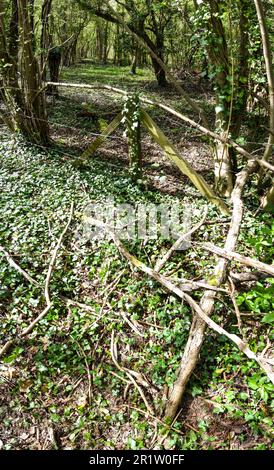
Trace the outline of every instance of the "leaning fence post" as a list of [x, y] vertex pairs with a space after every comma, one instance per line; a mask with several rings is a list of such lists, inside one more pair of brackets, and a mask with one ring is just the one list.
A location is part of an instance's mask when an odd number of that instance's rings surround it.
[[139, 96], [137, 93], [126, 95], [123, 111], [123, 117], [122, 121], [125, 126], [125, 136], [127, 137], [128, 145], [129, 166], [129, 170], [132, 177], [135, 180], [141, 179], [142, 175], [142, 164], [141, 141], [140, 116], [140, 101]]

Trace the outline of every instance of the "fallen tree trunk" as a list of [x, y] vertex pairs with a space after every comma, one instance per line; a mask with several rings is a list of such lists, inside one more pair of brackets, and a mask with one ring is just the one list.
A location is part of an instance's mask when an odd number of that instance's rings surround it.
[[[196, 315], [193, 319], [189, 337], [182, 358], [178, 375], [167, 402], [165, 412], [165, 417], [172, 420], [175, 416], [180, 405], [185, 391], [186, 386], [198, 362], [200, 350], [204, 340], [206, 325], [205, 321], [200, 317]], [[257, 168], [257, 164], [253, 162], [247, 165], [247, 167], [238, 174], [234, 189], [231, 197], [233, 205], [232, 217], [224, 249], [232, 251], [236, 247], [244, 210], [242, 199], [242, 195], [245, 184], [250, 174]], [[200, 303], [201, 309], [208, 318], [213, 312], [216, 292], [212, 291], [206, 291]], [[217, 288], [226, 280], [228, 260], [224, 259], [220, 259], [215, 269], [216, 283]]]

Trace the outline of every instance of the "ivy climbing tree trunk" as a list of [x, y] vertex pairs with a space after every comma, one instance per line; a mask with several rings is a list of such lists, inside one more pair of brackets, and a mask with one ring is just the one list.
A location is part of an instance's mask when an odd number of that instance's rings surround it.
[[261, 0], [254, 0], [255, 5], [261, 33], [263, 49], [267, 77], [269, 90], [270, 113], [269, 116], [269, 127], [270, 125], [268, 141], [264, 154], [263, 159], [267, 161], [273, 153], [274, 137], [274, 70], [273, 66], [271, 46], [268, 28], [263, 3]]
[[[220, 15], [220, 3], [215, 0], [210, 0], [210, 29], [212, 33], [207, 49], [210, 60], [215, 72], [215, 77], [216, 105], [215, 110], [216, 114], [215, 125], [216, 131], [224, 138], [228, 137], [230, 115], [231, 97], [231, 88], [229, 80], [230, 76], [228, 48], [224, 29]], [[214, 165], [215, 183], [216, 189], [220, 195], [229, 197], [233, 189], [233, 177], [230, 150], [227, 144], [219, 141], [215, 145], [215, 154]]]
[[[229, 138], [236, 140], [239, 135], [241, 127], [246, 111], [248, 92], [249, 64], [248, 33], [250, 11], [253, 7], [249, 0], [231, 2], [237, 12], [237, 27], [231, 11], [227, 9], [227, 0], [207, 0], [203, 2], [194, 2], [199, 31], [203, 31], [203, 42], [206, 46], [206, 50], [213, 80], [215, 92], [215, 131], [223, 138], [222, 142], [216, 141], [214, 148], [214, 162], [215, 184], [216, 189], [221, 196], [230, 197], [233, 189], [237, 171], [237, 153], [227, 143]], [[224, 26], [224, 17], [226, 18], [227, 26]]]
[[51, 11], [52, 0], [44, 0], [42, 5], [41, 20], [41, 29], [40, 46], [41, 50], [40, 63], [43, 79], [46, 80], [46, 66], [48, 51], [51, 44], [51, 36], [49, 30], [49, 19]]
[[[12, 131], [18, 131], [24, 135], [31, 142], [45, 145], [49, 145], [49, 129], [47, 119], [46, 107], [44, 90], [42, 86], [41, 73], [38, 62], [34, 53], [34, 45], [30, 4], [27, 0], [13, 0], [12, 3], [9, 23], [3, 20], [5, 9], [4, 1], [0, 0], [0, 52], [1, 66], [0, 87], [1, 97], [5, 107], [3, 114], [4, 121]], [[20, 49], [20, 62], [19, 59], [19, 47]], [[19, 80], [19, 75], [24, 78]]]
[[138, 94], [131, 94], [126, 97], [125, 103], [123, 111], [123, 121], [126, 127], [126, 134], [128, 141], [129, 168], [132, 179], [136, 181], [142, 177], [142, 163], [141, 140], [140, 117], [140, 102]]

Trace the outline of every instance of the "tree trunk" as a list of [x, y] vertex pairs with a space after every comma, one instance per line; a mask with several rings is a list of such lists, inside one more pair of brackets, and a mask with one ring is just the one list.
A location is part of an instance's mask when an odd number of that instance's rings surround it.
[[[59, 76], [61, 61], [62, 56], [61, 52], [61, 48], [57, 46], [58, 47], [51, 48], [48, 55], [48, 59], [50, 75], [50, 81], [53, 82], [59, 82]], [[58, 96], [58, 88], [55, 86], [52, 85], [48, 86], [47, 91], [50, 95]]]
[[[7, 32], [2, 18], [4, 9], [3, 1], [0, 0], [0, 59], [6, 64], [13, 64], [4, 68], [0, 78], [1, 90], [1, 96], [6, 107], [4, 115], [4, 121], [12, 131], [19, 131], [31, 142], [45, 145], [49, 145], [49, 129], [47, 119], [44, 89], [42, 90], [41, 74], [37, 60], [34, 54], [33, 30], [31, 28], [31, 17], [29, 9], [29, 4], [27, 0], [13, 0], [11, 15], [9, 26], [9, 31]], [[24, 79], [19, 84], [18, 77], [18, 71]], [[18, 60], [18, 54], [19, 44], [21, 52], [21, 61]]]
[[[260, 28], [265, 63], [269, 92], [270, 113], [269, 114], [269, 128], [270, 130], [268, 140], [265, 151], [263, 157], [264, 160], [268, 161], [273, 154], [274, 138], [274, 70], [272, 56], [271, 45], [269, 33], [263, 3], [261, 0], [254, 0], [255, 5]], [[259, 182], [261, 183], [262, 177], [265, 171], [261, 170]]]
[[129, 166], [131, 178], [135, 181], [141, 179], [142, 175], [142, 163], [141, 140], [140, 113], [140, 100], [138, 94], [128, 95], [124, 108], [123, 115], [125, 119], [126, 129], [128, 144]]
[[52, 4], [52, 0], [44, 0], [42, 5], [41, 20], [41, 33], [40, 44], [41, 52], [40, 61], [40, 65], [42, 73], [42, 77], [43, 81], [46, 81], [46, 67], [48, 50], [51, 44], [51, 40], [49, 32], [49, 18]]
[[157, 60], [152, 57], [151, 59], [156, 79], [159, 86], [160, 87], [166, 87], [168, 82], [167, 81], [165, 72], [159, 64]]
[[[211, 63], [215, 70], [216, 105], [215, 110], [216, 114], [215, 125], [216, 132], [226, 139], [229, 134], [231, 122], [231, 101], [233, 98], [231, 89], [230, 78], [229, 56], [225, 33], [220, 14], [219, 5], [217, 0], [209, 0], [210, 14], [209, 28], [212, 38], [207, 48], [208, 55]], [[214, 163], [215, 185], [216, 189], [221, 196], [226, 197], [230, 197], [233, 189], [233, 169], [231, 152], [228, 146], [225, 142], [216, 142], [214, 150]]]
[[[154, 71], [159, 87], [166, 87], [168, 83], [166, 78], [166, 74], [164, 69], [161, 66], [157, 60], [152, 56], [151, 57], [152, 63]], [[156, 33], [156, 40], [155, 47], [153, 44], [151, 48], [164, 63], [163, 57], [164, 45], [164, 38], [162, 34], [163, 33]]]
[[109, 28], [109, 25], [107, 21], [104, 29], [104, 33], [103, 50], [103, 64], [105, 65], [107, 64], [108, 56], [109, 49], [108, 48]]

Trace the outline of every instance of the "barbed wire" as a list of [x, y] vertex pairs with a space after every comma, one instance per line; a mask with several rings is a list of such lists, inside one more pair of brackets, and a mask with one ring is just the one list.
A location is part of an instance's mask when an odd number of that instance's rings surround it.
[[[39, 121], [44, 122], [57, 127], [72, 130], [78, 131], [83, 131], [89, 135], [96, 137], [102, 136], [103, 132], [97, 133], [83, 127], [77, 127], [52, 121], [51, 119], [44, 119], [36, 117], [34, 119]], [[105, 140], [114, 140], [123, 142], [126, 140], [122, 137], [116, 136], [105, 136]], [[260, 145], [264, 147], [268, 145], [267, 142], [250, 141], [246, 140], [245, 143], [246, 144]], [[9, 87], [0, 87], [0, 89], [8, 89], [21, 90], [21, 88], [19, 87], [7, 86]], [[30, 119], [33, 119], [33, 115], [32, 117], [23, 113], [19, 113], [20, 116]], [[178, 122], [181, 122], [179, 118], [178, 121], [168, 118], [171, 123], [178, 125]], [[94, 90], [86, 91], [82, 94], [88, 95], [97, 90], [94, 87]], [[4, 116], [13, 117], [12, 113], [0, 113], [0, 115]], [[77, 93], [69, 93], [68, 96], [73, 95], [73, 94], [77, 95]], [[98, 112], [98, 118], [100, 119], [100, 116], [103, 120], [103, 115], [102, 117]], [[259, 149], [257, 149], [251, 153], [259, 151]], [[100, 90], [100, 93], [104, 92], [104, 90]], [[29, 89], [33, 91], [38, 91], [33, 89]], [[112, 90], [106, 90], [107, 93]]]
[[[83, 90], [83, 93], [80, 93], [82, 94], [86, 94], [91, 93], [97, 90], [100, 90], [100, 93], [105, 92], [106, 94], [111, 92], [111, 89], [106, 89], [100, 88], [100, 83], [96, 84], [96, 83], [92, 85], [83, 82], [82, 85], [86, 85], [89, 87], [95, 87], [93, 88], [81, 88], [78, 90]], [[22, 91], [22, 88], [9, 85], [7, 86], [0, 86], [0, 90], [10, 89], [13, 90]], [[29, 91], [33, 91], [37, 93], [44, 91], [48, 88], [49, 84], [45, 84], [40, 90], [34, 89], [28, 87], [27, 90]], [[60, 82], [59, 88], [63, 86], [61, 85], [66, 85], [66, 82]], [[126, 92], [125, 93], [129, 92], [130, 94], [130, 90], [126, 89], [122, 91]], [[115, 93], [113, 94], [117, 97], [120, 96]], [[66, 92], [70, 89], [66, 87]], [[48, 94], [48, 96], [53, 96], [55, 95]], [[75, 82], [75, 85], [77, 85], [77, 82]], [[77, 94], [81, 94], [75, 92], [74, 93]], [[85, 90], [90, 90], [88, 91], [84, 91]], [[122, 99], [122, 94], [121, 97]]]
[[[21, 113], [17, 113], [17, 115], [30, 119], [34, 119], [37, 121], [39, 121], [50, 124], [53, 126], [56, 126], [62, 128], [79, 131], [85, 131], [90, 135], [97, 137], [98, 137], [102, 136], [103, 132], [101, 133], [96, 133], [82, 127], [76, 127], [58, 123], [53, 121], [36, 117], [27, 115], [28, 114]], [[124, 141], [124, 137], [112, 136], [105, 136], [105, 139], [115, 140]], [[10, 117], [15, 116], [11, 113], [2, 113], [2, 116], [6, 116]]]
[[[101, 136], [103, 132], [101, 133], [96, 133], [82, 127], [77, 127], [56, 122], [53, 121], [49, 119], [44, 119], [27, 115], [23, 113], [19, 113], [20, 117], [25, 117], [29, 119], [33, 119], [50, 124], [50, 125], [55, 126], [62, 128], [78, 131], [84, 131], [89, 135], [93, 135], [91, 136], [97, 137]], [[249, 144], [267, 146], [267, 142], [253, 141], [245, 140], [245, 144]], [[126, 140], [122, 137], [116, 136], [105, 136], [105, 139], [114, 140], [124, 141]], [[0, 113], [0, 116], [6, 116], [11, 117], [14, 115], [11, 113]], [[169, 121], [174, 124], [178, 124], [178, 122], [182, 122], [180, 120], [176, 121], [173, 120], [169, 118]], [[100, 118], [100, 114], [98, 117]], [[199, 136], [200, 134], [196, 135]]]
[[49, 147], [45, 145], [34, 143], [32, 141], [26, 140], [22, 143], [26, 144], [43, 149], [45, 152], [49, 153], [49, 151], [55, 153], [59, 154], [62, 156], [67, 157], [71, 157], [75, 160], [76, 159], [80, 157], [78, 155], [74, 153], [70, 153], [69, 151], [63, 151], [55, 147]]

